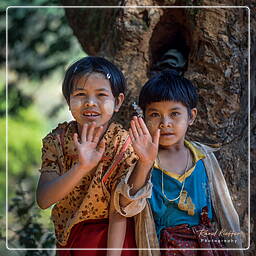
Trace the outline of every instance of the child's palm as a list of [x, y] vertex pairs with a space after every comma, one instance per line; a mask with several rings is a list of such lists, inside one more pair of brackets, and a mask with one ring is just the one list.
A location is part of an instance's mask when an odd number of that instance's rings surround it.
[[152, 140], [151, 136], [149, 136], [141, 135], [140, 138], [133, 142], [133, 146], [135, 150], [135, 151], [141, 160], [142, 161], [148, 161], [146, 160], [154, 161], [157, 155], [158, 149], [158, 144], [154, 143]]
[[76, 147], [78, 151], [79, 159], [79, 164], [82, 166], [86, 167], [86, 170], [92, 170], [98, 164], [101, 159], [104, 152], [105, 148], [104, 142], [102, 140], [99, 144], [99, 139], [103, 129], [103, 127], [97, 128], [97, 131], [95, 128], [95, 123], [93, 123], [89, 128], [87, 124], [86, 123], [83, 127], [81, 137], [81, 143], [78, 142], [78, 136], [76, 133], [74, 136], [74, 140]]
[[152, 138], [143, 120], [140, 117], [139, 119], [135, 117], [132, 121], [131, 123], [131, 127], [129, 132], [131, 137], [134, 149], [137, 154], [142, 162], [146, 162], [150, 161], [150, 162], [154, 161], [157, 156], [159, 139], [160, 134], [158, 129]]
[[97, 148], [97, 144], [93, 142], [84, 142], [81, 144], [80, 145], [78, 149], [79, 159], [81, 165], [88, 166], [92, 166], [92, 168], [96, 166], [100, 160], [102, 156], [104, 151], [100, 150]]

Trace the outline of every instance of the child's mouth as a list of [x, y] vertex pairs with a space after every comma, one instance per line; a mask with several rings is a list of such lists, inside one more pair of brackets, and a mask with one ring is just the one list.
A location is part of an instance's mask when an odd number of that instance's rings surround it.
[[101, 115], [97, 112], [85, 112], [84, 111], [83, 116], [90, 119], [94, 119], [100, 116]]
[[100, 116], [97, 114], [84, 114], [84, 116], [91, 117]]
[[160, 136], [168, 137], [169, 136], [173, 136], [175, 134], [173, 133], [161, 133]]

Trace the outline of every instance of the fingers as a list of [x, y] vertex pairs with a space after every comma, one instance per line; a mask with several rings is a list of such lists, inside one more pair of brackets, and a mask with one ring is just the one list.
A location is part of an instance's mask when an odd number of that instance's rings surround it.
[[82, 128], [81, 139], [81, 141], [82, 143], [87, 141], [88, 142], [93, 142], [98, 143], [100, 136], [101, 135], [103, 130], [103, 126], [96, 128], [96, 124], [95, 122], [91, 122], [93, 123], [89, 125], [88, 124], [84, 124]]
[[93, 142], [95, 142], [97, 144], [99, 141], [99, 139], [101, 135], [103, 130], [103, 126], [101, 126], [97, 128], [93, 138], [92, 141]]
[[143, 131], [139, 122], [138, 117], [134, 117], [135, 125], [136, 128], [139, 135], [140, 136], [144, 135]]
[[89, 127], [89, 128], [87, 132], [87, 141], [91, 142], [92, 141], [95, 130], [96, 124], [97, 123], [93, 122], [92, 123]]
[[129, 135], [132, 141], [135, 141], [135, 136], [134, 138], [132, 130], [133, 129], [129, 128]]
[[154, 144], [158, 147], [159, 143], [160, 133], [160, 129], [157, 129], [157, 130], [154, 134], [152, 139]]
[[84, 123], [86, 124], [83, 124], [81, 136], [81, 142], [85, 142], [87, 140], [87, 136], [88, 124]]
[[74, 133], [73, 138], [76, 148], [78, 148], [80, 143], [78, 141], [78, 134], [76, 133]]
[[147, 127], [144, 121], [140, 116], [138, 119], [138, 121], [142, 130], [143, 134], [145, 134], [149, 135], [149, 132]]
[[142, 118], [134, 117], [132, 121], [131, 122], [131, 131], [132, 135], [130, 134], [132, 140], [134, 140], [141, 136], [145, 135], [147, 136], [151, 136], [149, 132], [147, 127]]
[[135, 123], [135, 121], [133, 120], [131, 120], [131, 129], [134, 139], [134, 140], [138, 138], [139, 136]]

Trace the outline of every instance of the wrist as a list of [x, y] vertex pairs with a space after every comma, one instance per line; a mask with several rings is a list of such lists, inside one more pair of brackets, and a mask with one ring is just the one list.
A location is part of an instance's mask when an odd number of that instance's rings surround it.
[[142, 170], [146, 171], [146, 172], [150, 171], [154, 163], [155, 162], [151, 160], [143, 161], [139, 159], [137, 163], [137, 166]]
[[132, 196], [137, 193], [137, 191], [141, 189], [147, 183], [149, 179], [152, 167], [154, 163], [154, 161], [150, 161], [144, 162], [140, 160], [138, 160], [138, 161], [135, 168], [133, 172], [128, 180], [128, 184], [131, 186], [130, 195]]
[[77, 163], [75, 166], [75, 171], [84, 175], [85, 174], [89, 172], [91, 170], [87, 167], [89, 166], [82, 165], [81, 163]]
[[137, 169], [138, 169], [141, 174], [141, 181], [143, 181], [143, 185], [147, 181], [150, 175], [152, 168], [154, 164], [154, 161], [148, 161], [146, 162], [138, 161], [136, 168]]

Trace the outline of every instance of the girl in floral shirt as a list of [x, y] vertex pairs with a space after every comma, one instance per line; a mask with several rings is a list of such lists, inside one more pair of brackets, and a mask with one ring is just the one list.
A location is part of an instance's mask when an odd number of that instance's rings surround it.
[[[63, 84], [63, 94], [75, 121], [61, 123], [43, 139], [41, 175], [39, 181], [37, 191], [37, 203], [43, 210], [53, 205], [52, 214], [52, 220], [54, 224], [58, 250], [58, 255], [62, 256], [67, 255], [120, 255], [121, 251], [91, 250], [79, 250], [75, 248], [136, 248], [133, 219], [129, 218], [126, 232], [120, 242], [114, 238], [123, 234], [120, 230], [126, 229], [126, 218], [116, 213], [112, 200], [114, 190], [121, 177], [134, 167], [137, 158], [130, 144], [130, 139], [128, 133], [120, 124], [111, 122], [113, 114], [118, 111], [124, 99], [125, 87], [125, 79], [120, 70], [106, 59], [98, 57], [85, 57], [70, 66], [66, 72]], [[136, 251], [126, 251], [122, 251], [122, 255], [136, 255]]]

